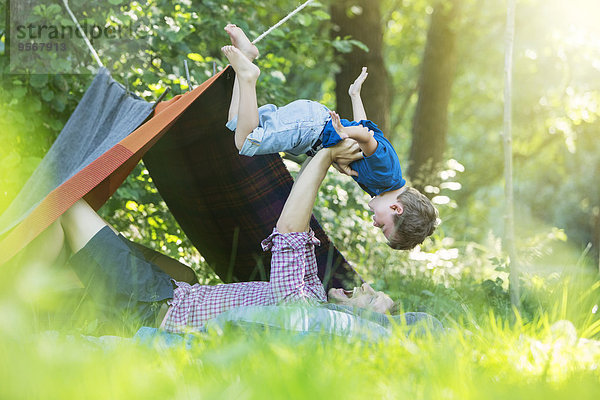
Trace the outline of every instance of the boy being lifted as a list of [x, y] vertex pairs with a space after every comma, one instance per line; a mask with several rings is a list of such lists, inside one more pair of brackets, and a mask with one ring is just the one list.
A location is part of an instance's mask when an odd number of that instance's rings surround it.
[[233, 44], [222, 47], [222, 51], [228, 59], [236, 73], [236, 77], [226, 126], [235, 133], [235, 144], [241, 154], [248, 156], [286, 152], [296, 155], [305, 153], [311, 157], [322, 148], [330, 147], [347, 138], [355, 140], [359, 145], [364, 157], [340, 171], [353, 177], [363, 190], [372, 196], [369, 206], [373, 213], [373, 225], [381, 229], [391, 248], [402, 250], [408, 250], [423, 242], [426, 237], [432, 234], [436, 226], [437, 212], [429, 199], [414, 188], [406, 186], [397, 153], [377, 125], [368, 119], [360, 95], [361, 87], [368, 75], [366, 66], [349, 89], [354, 117], [353, 121], [343, 119], [320, 103], [308, 100], [298, 100], [279, 108], [271, 104], [257, 106], [256, 83], [261, 71], [252, 61], [260, 54], [240, 28], [229, 23], [225, 28]]

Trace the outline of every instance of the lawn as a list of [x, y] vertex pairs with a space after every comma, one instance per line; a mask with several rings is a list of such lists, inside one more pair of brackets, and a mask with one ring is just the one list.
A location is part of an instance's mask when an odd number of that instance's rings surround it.
[[[481, 300], [465, 293], [460, 312], [442, 314], [443, 308], [456, 309], [456, 301], [442, 291], [437, 291], [435, 303], [426, 303], [433, 314], [441, 317], [446, 329], [445, 333], [414, 335], [397, 326], [391, 338], [378, 341], [363, 341], [345, 337], [231, 329], [220, 335], [214, 332], [194, 336], [187, 343], [167, 346], [164, 342], [142, 343], [131, 340], [131, 331], [112, 332], [126, 336], [94, 336], [102, 333], [97, 319], [79, 309], [76, 318], [60, 319], [52, 310], [62, 300], [51, 294], [28, 297], [22, 286], [1, 300], [0, 311], [3, 322], [0, 332], [0, 398], [77, 398], [96, 399], [163, 398], [252, 399], [372, 398], [383, 399], [512, 399], [516, 398], [571, 399], [597, 398], [600, 387], [600, 352], [598, 308], [597, 304], [600, 282], [586, 288], [580, 285], [586, 280], [564, 278], [538, 292], [526, 287], [530, 302], [536, 296], [540, 308], [524, 317], [513, 311], [504, 314], [490, 305], [473, 303]], [[468, 293], [466, 284], [454, 290]], [[419, 289], [420, 282], [416, 280], [412, 286]]]

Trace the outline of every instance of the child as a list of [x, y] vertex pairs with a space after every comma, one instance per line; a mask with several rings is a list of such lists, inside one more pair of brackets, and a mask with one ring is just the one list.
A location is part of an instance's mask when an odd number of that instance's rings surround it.
[[357, 141], [365, 157], [351, 164], [352, 170], [346, 168], [343, 172], [352, 176], [363, 189], [373, 197], [368, 206], [373, 212], [373, 225], [382, 229], [390, 247], [405, 250], [411, 249], [421, 242], [435, 230], [437, 212], [427, 197], [412, 188], [405, 186], [398, 157], [391, 144], [375, 124], [367, 119], [360, 95], [361, 86], [368, 74], [365, 67], [349, 89], [355, 121], [342, 119], [334, 112], [317, 102], [306, 100], [297, 100], [281, 108], [270, 104], [257, 108], [255, 85], [261, 70], [252, 62], [258, 55], [258, 50], [239, 27], [229, 23], [225, 28], [232, 41], [232, 46], [224, 46], [222, 50], [235, 70], [236, 74], [227, 127], [235, 132], [235, 144], [241, 154], [249, 156], [275, 153], [283, 151], [296, 155], [305, 153], [311, 156], [324, 147], [330, 147], [348, 137]]

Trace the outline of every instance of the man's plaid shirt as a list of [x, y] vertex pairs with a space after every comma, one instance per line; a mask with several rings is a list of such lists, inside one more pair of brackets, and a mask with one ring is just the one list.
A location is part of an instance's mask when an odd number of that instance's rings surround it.
[[312, 231], [281, 234], [275, 228], [270, 236], [262, 241], [263, 250], [272, 252], [270, 282], [243, 282], [217, 285], [213, 286], [196, 284], [192, 286], [184, 282], [175, 282], [177, 287], [174, 291], [174, 299], [167, 301], [170, 307], [163, 324], [164, 328], [171, 332], [182, 332], [188, 330], [201, 330], [207, 321], [234, 307], [256, 305], [272, 305], [300, 301], [326, 302], [326, 295], [322, 283], [317, 275], [317, 264], [315, 254], [315, 246], [321, 244]]

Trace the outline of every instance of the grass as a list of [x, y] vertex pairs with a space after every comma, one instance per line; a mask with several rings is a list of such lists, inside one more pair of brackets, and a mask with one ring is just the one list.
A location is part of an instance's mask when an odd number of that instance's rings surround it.
[[597, 343], [581, 341], [569, 335], [569, 328], [559, 332], [532, 326], [510, 326], [491, 319], [474, 333], [457, 327], [440, 337], [405, 338], [400, 334], [387, 341], [371, 344], [337, 338], [301, 338], [279, 334], [231, 332], [221, 337], [207, 335], [196, 340], [191, 347], [154, 348], [128, 342], [102, 346], [92, 344], [81, 338], [50, 334], [38, 334], [23, 338], [3, 338], [0, 348], [3, 355], [0, 370], [4, 382], [0, 391], [1, 398], [99, 398], [186, 398], [235, 399], [294, 398], [426, 398], [430, 399], [529, 398], [596, 398], [600, 384], [600, 347]]
[[[126, 339], [108, 337], [103, 345], [89, 340], [86, 335], [99, 333], [98, 322], [80, 306], [78, 319], [67, 320], [56, 317], [55, 308], [65, 304], [53, 294], [31, 296], [23, 285], [4, 291], [0, 303], [0, 377], [0, 398], [87, 399], [173, 398], [242, 399], [319, 399], [324, 398], [375, 399], [577, 399], [596, 398], [600, 390], [600, 341], [600, 321], [598, 314], [600, 283], [591, 279], [563, 277], [550, 283], [525, 286], [530, 310], [523, 314], [508, 312], [485, 300], [485, 291], [466, 281], [453, 288], [442, 289], [426, 281], [405, 279], [403, 286], [414, 290], [409, 306], [416, 304], [420, 293], [425, 307], [442, 319], [448, 330], [443, 335], [408, 336], [400, 329], [388, 340], [371, 343], [340, 337], [301, 336], [271, 332], [227, 331], [224, 335], [204, 334], [195, 338], [189, 347], [182, 345], [170, 347], [145, 345]], [[36, 290], [45, 284], [37, 282]], [[422, 295], [423, 290], [435, 295]], [[442, 313], [445, 307], [452, 312]]]

